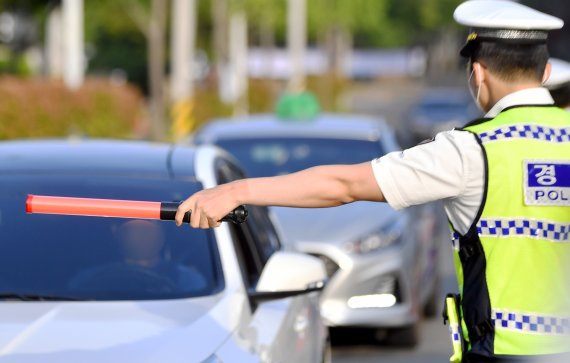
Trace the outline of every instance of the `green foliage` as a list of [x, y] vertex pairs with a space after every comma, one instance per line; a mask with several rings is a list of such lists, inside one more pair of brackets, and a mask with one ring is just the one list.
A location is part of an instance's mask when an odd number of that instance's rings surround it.
[[0, 74], [12, 74], [26, 77], [30, 75], [31, 71], [28, 65], [25, 60], [24, 56], [20, 55], [13, 55], [7, 59], [0, 59]]
[[148, 89], [147, 68], [146, 40], [142, 34], [138, 32], [129, 32], [119, 33], [115, 35], [111, 34], [104, 28], [99, 31], [95, 34], [94, 43], [97, 44], [94, 57], [89, 61], [89, 67], [91, 72], [95, 72], [108, 73], [115, 69], [122, 69], [128, 74], [128, 81], [137, 85], [146, 93]]
[[241, 0], [243, 3], [243, 8], [245, 9], [251, 28], [258, 31], [262, 31], [267, 28], [272, 29], [275, 35], [279, 37], [281, 44], [284, 40], [286, 31], [287, 4], [287, 0]]
[[148, 88], [147, 71], [147, 45], [145, 35], [148, 12], [148, 0], [85, 0], [85, 38], [87, 43], [91, 44], [93, 51], [93, 57], [89, 62], [89, 72], [107, 74], [116, 69], [121, 69], [126, 72], [129, 82], [137, 85], [146, 93]]
[[452, 12], [462, 0], [322, 0], [309, 0], [309, 27], [311, 36], [317, 39], [319, 33], [332, 26], [339, 26], [354, 35], [355, 45], [363, 47], [382, 47], [407, 46], [433, 34], [439, 28], [453, 23]]
[[273, 0], [269, 1], [265, 0], [242, 0], [249, 20], [254, 23], [266, 22], [270, 24], [274, 24], [277, 22], [284, 22], [284, 18], [286, 17], [286, 10], [287, 0]]
[[53, 3], [58, 3], [59, 1], [34, 0], [0, 0], [0, 9], [5, 10], [15, 10], [27, 12], [34, 12], [41, 11], [47, 6]]
[[117, 36], [127, 34], [141, 33], [141, 26], [148, 14], [149, 8], [149, 0], [84, 0], [85, 22], [85, 37], [87, 41], [95, 40], [98, 32], [103, 31], [113, 36]]
[[[463, 0], [307, 0], [309, 42], [313, 44], [321, 42], [326, 32], [332, 27], [339, 27], [352, 34], [354, 38], [355, 45], [361, 47], [385, 47], [408, 46], [419, 41], [428, 41], [440, 28], [453, 24], [452, 14], [455, 8]], [[286, 32], [287, 0], [230, 0], [235, 8], [245, 8], [250, 26], [254, 31], [258, 31], [269, 24], [275, 35], [278, 43], [283, 46], [286, 42]]]

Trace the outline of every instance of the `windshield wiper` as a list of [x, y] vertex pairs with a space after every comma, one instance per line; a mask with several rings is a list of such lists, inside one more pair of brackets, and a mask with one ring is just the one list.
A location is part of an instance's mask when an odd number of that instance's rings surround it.
[[81, 298], [70, 296], [65, 296], [42, 294], [31, 294], [12, 292], [6, 292], [4, 293], [0, 293], [0, 300], [7, 300], [30, 301], [87, 301], [88, 299]]

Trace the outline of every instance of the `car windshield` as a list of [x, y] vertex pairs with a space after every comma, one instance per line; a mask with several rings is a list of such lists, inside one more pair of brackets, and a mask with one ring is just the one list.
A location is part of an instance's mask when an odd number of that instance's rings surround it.
[[217, 144], [228, 151], [236, 157], [249, 176], [260, 177], [286, 174], [302, 170], [313, 166], [337, 164], [354, 164], [369, 161], [383, 155], [384, 153], [379, 141], [344, 139], [316, 138], [242, 138], [238, 139], [220, 139]]
[[192, 297], [214, 294], [223, 288], [223, 280], [217, 247], [212, 231], [187, 228], [177, 228], [174, 222], [132, 219], [30, 214], [25, 213], [26, 194], [156, 201], [177, 201], [201, 189], [200, 184], [190, 180], [172, 180], [107, 176], [103, 177], [68, 175], [4, 175], [0, 176], [0, 298], [13, 298], [47, 300], [51, 299], [126, 300], [145, 300]]

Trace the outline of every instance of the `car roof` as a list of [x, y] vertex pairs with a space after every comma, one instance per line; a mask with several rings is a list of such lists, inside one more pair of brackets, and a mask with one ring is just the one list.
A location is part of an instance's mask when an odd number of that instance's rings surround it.
[[[4, 173], [24, 173], [28, 172], [41, 173], [70, 173], [92, 175], [105, 175], [109, 174], [127, 176], [172, 178], [179, 177], [194, 177], [194, 161], [195, 147], [174, 146], [169, 144], [140, 141], [112, 140], [56, 139], [51, 140], [24, 140], [0, 142], [0, 171]], [[185, 160], [182, 166], [180, 160]]]
[[370, 140], [378, 140], [382, 133], [386, 132], [387, 126], [383, 119], [351, 114], [321, 114], [317, 118], [309, 120], [282, 120], [271, 114], [258, 114], [242, 117], [213, 120], [196, 133], [194, 141], [198, 143], [211, 143], [221, 139], [268, 137], [295, 137], [328, 138]]

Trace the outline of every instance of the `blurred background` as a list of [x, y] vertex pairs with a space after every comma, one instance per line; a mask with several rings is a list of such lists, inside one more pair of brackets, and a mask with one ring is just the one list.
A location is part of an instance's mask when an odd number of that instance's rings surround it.
[[[457, 54], [468, 31], [453, 23], [452, 13], [461, 0], [60, 0], [0, 0], [0, 140], [42, 137], [105, 137], [169, 141], [180, 141], [215, 118], [238, 117], [261, 113], [273, 113], [278, 99], [282, 94], [309, 91], [316, 96], [323, 112], [363, 113], [381, 117], [396, 130], [400, 144], [405, 147], [431, 137], [439, 131], [461, 125], [480, 114], [466, 90], [465, 63]], [[334, 362], [362, 362], [383, 360], [393, 362], [439, 362], [447, 360], [450, 350], [446, 329], [439, 319], [431, 319], [421, 326], [422, 341], [413, 351], [378, 345], [377, 332], [350, 332], [333, 351]], [[520, 2], [570, 21], [570, 9], [565, 2], [550, 0], [528, 0]], [[568, 27], [550, 36], [551, 56], [569, 60]], [[455, 289], [450, 251], [443, 249], [441, 258], [442, 292]]]
[[424, 86], [434, 80], [439, 84], [455, 85], [463, 76], [457, 54], [464, 32], [453, 24], [452, 13], [459, 0], [357, 0], [350, 1], [336, 0], [80, 0], [54, 1], [27, 0], [3, 0], [0, 6], [0, 139], [78, 135], [94, 137], [120, 137], [165, 140], [176, 139], [196, 129], [211, 118], [272, 111], [277, 98], [286, 90], [308, 89], [316, 94], [324, 111], [384, 112], [380, 108], [407, 102], [421, 92]]
[[[239, 115], [272, 111], [277, 98], [286, 90], [307, 89], [316, 94], [323, 110], [380, 113], [397, 126], [409, 122], [422, 124], [417, 119], [431, 117], [431, 107], [457, 90], [441, 90], [439, 97], [421, 100], [428, 86], [462, 87], [465, 81], [463, 66], [456, 53], [467, 31], [453, 24], [452, 13], [460, 0], [244, 0], [66, 0], [62, 1], [22, 0], [2, 0], [0, 8], [0, 139], [76, 135], [166, 140], [180, 138], [214, 117]], [[522, 1], [536, 8], [569, 19], [570, 11], [561, 1]], [[570, 52], [564, 41], [568, 29], [552, 35], [551, 48], [554, 56], [569, 59]], [[417, 135], [400, 135], [404, 144], [426, 135], [419, 130]], [[449, 118], [470, 118], [475, 110], [459, 116], [451, 108]], [[420, 103], [413, 111], [409, 105], [419, 99]], [[466, 101], [457, 96], [455, 102], [460, 104]]]

